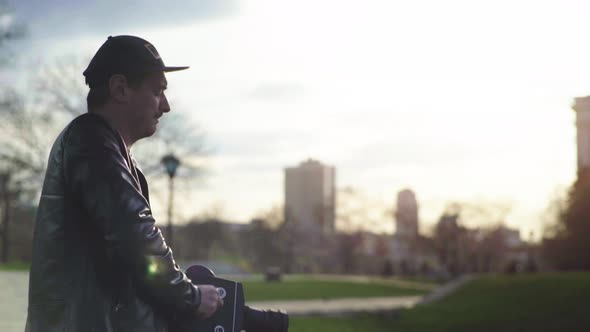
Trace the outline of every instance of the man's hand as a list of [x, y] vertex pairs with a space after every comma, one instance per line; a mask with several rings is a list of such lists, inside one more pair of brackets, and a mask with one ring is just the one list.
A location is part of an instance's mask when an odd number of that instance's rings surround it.
[[215, 286], [209, 285], [197, 285], [200, 290], [201, 294], [201, 302], [198, 308], [197, 313], [200, 317], [207, 318], [213, 315], [217, 310], [223, 306], [223, 300], [221, 297], [219, 292]]

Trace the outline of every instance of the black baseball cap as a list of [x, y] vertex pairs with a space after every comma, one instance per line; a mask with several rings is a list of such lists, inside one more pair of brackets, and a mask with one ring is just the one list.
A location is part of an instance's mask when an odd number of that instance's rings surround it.
[[121, 35], [119, 36], [109, 36], [106, 41], [98, 50], [83, 73], [87, 85], [91, 88], [99, 86], [107, 82], [112, 75], [119, 74], [123, 75], [130, 74], [139, 74], [159, 71], [168, 72], [183, 70], [190, 68], [187, 66], [179, 66], [173, 67], [165, 66], [163, 61], [155, 47], [147, 41], [139, 37], [127, 35]]

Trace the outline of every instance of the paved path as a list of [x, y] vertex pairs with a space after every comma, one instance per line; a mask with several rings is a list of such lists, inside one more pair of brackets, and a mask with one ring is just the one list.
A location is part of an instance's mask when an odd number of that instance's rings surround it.
[[327, 314], [341, 314], [353, 312], [374, 312], [414, 307], [422, 298], [421, 296], [404, 296], [402, 297], [385, 297], [363, 298], [348, 298], [329, 300], [303, 300], [281, 301], [248, 302], [247, 305], [257, 309], [264, 309], [283, 310], [294, 316], [298, 315]]
[[[268, 301], [254, 302], [246, 303], [251, 307], [259, 309], [264, 309], [285, 310], [291, 315], [335, 314], [340, 314], [354, 312], [371, 312], [402, 309], [433, 302], [443, 298], [455, 291], [469, 281], [476, 277], [472, 275], [465, 275], [451, 282], [437, 288], [425, 296], [378, 297], [372, 298], [348, 298], [329, 300], [303, 300], [281, 301]], [[354, 278], [358, 281], [363, 282], [358, 277], [352, 277], [342, 276], [342, 279], [352, 280]]]
[[418, 304], [422, 305], [423, 304], [427, 304], [441, 299], [456, 291], [457, 289], [461, 287], [466, 283], [476, 278], [476, 275], [464, 275], [444, 285], [437, 288], [432, 292], [423, 297]]
[[[385, 278], [373, 276], [351, 275], [319, 274], [292, 274], [284, 276], [285, 280], [290, 281], [302, 279], [305, 280], [311, 280], [344, 281], [360, 283], [365, 283], [378, 282], [393, 285], [404, 288], [404, 287], [429, 291], [434, 290], [438, 285], [416, 281], [406, 280], [395, 278]], [[264, 275], [258, 274], [219, 274], [218, 277], [229, 280], [244, 281], [260, 281], [264, 280]]]
[[2, 271], [0, 274], [0, 331], [5, 332], [23, 332], [25, 324], [28, 298], [28, 272], [22, 272]]

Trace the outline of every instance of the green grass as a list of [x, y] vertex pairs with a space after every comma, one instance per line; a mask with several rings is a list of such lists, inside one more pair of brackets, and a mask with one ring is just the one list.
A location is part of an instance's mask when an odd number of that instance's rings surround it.
[[361, 314], [345, 317], [289, 317], [289, 332], [363, 332], [379, 332], [383, 331], [392, 332], [392, 318], [381, 314]]
[[26, 262], [9, 262], [7, 263], [0, 263], [0, 271], [28, 271], [30, 268], [30, 263]]
[[452, 331], [456, 332], [469, 331], [489, 332], [494, 331], [570, 331], [574, 332], [590, 331], [590, 273], [563, 273], [559, 274], [524, 275], [520, 276], [487, 276], [471, 282], [452, 295], [438, 302], [399, 312], [397, 315], [365, 314], [346, 317], [292, 317], [290, 331], [295, 332], [313, 331], [336, 332], [360, 331], [367, 332], [419, 332], [434, 331], [439, 332]]
[[369, 297], [398, 296], [419, 295], [427, 293], [431, 289], [431, 285], [425, 284], [412, 283], [406, 284], [400, 284], [394, 281], [376, 280], [370, 280], [366, 282], [361, 282], [338, 280], [318, 279], [312, 277], [308, 278], [303, 278], [287, 279], [281, 282], [243, 281], [245, 297], [247, 301], [293, 300], [320, 299], [330, 299], [355, 297], [364, 298]]

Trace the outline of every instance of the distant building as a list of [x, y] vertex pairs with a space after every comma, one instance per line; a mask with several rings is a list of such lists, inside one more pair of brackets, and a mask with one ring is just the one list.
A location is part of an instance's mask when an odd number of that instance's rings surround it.
[[501, 269], [507, 272], [521, 272], [530, 268], [531, 260], [533, 259], [528, 244], [523, 241], [520, 235], [520, 231], [517, 229], [513, 229], [503, 225], [498, 229], [504, 248], [504, 254], [500, 266]]
[[389, 235], [378, 234], [364, 231], [360, 231], [355, 234], [358, 238], [358, 252], [363, 255], [377, 257], [386, 258], [388, 255], [390, 250]]
[[585, 169], [590, 169], [590, 96], [576, 98], [572, 107], [576, 114], [577, 141], [578, 174]]
[[420, 237], [419, 230], [418, 204], [414, 192], [408, 189], [398, 192], [396, 205], [395, 220], [396, 230], [391, 241], [390, 247], [391, 253], [391, 261], [393, 269], [396, 274], [412, 274], [424, 272], [426, 266], [432, 266], [432, 253], [427, 243], [427, 238]]
[[518, 248], [522, 246], [523, 242], [520, 235], [520, 231], [518, 229], [514, 229], [506, 227], [507, 226], [503, 226], [498, 229], [500, 230], [504, 245], [508, 248], [513, 249]]
[[295, 167], [290, 167], [285, 169], [285, 221], [296, 224], [304, 229], [317, 230], [323, 234], [330, 234], [334, 232], [335, 218], [335, 201], [336, 197], [335, 188], [335, 168], [331, 166], [326, 166], [315, 160], [310, 159]]
[[410, 189], [406, 189], [399, 192], [397, 198], [397, 205], [395, 214], [396, 232], [396, 236], [409, 239], [414, 239], [418, 234], [418, 204], [414, 193]]

